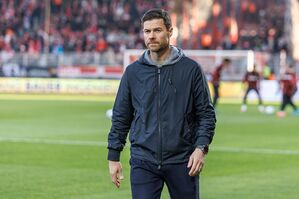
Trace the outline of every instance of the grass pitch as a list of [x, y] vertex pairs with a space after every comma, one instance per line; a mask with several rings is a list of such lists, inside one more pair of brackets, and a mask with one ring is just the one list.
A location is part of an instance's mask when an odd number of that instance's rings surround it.
[[[108, 174], [106, 141], [111, 122], [106, 118], [105, 113], [113, 104], [112, 98], [94, 98], [73, 96], [65, 98], [57, 97], [24, 96], [0, 95], [0, 198], [7, 199], [117, 199], [131, 199], [129, 180], [129, 144], [122, 154], [125, 179], [118, 190], [111, 182]], [[299, 117], [292, 116], [289, 112], [286, 118], [278, 118], [274, 115], [267, 115], [259, 113], [256, 106], [251, 105], [246, 113], [239, 113], [240, 104], [219, 104], [217, 111], [217, 128], [215, 138], [209, 154], [206, 159], [206, 164], [201, 177], [201, 199], [279, 199], [283, 198], [290, 199], [298, 198], [299, 192]], [[169, 198], [167, 192], [164, 190], [162, 198]]]

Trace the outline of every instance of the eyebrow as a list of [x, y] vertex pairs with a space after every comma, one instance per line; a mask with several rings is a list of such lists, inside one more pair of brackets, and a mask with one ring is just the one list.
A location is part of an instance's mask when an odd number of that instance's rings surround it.
[[153, 30], [153, 31], [158, 30], [163, 30], [163, 28], [159, 27], [151, 29], [144, 29], [144, 31], [148, 31]]

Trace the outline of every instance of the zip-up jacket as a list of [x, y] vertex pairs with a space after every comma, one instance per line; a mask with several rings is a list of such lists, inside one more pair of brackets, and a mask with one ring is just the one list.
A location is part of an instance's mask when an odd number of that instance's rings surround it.
[[131, 144], [131, 157], [149, 161], [159, 165], [187, 162], [191, 154], [197, 146], [209, 145], [212, 141], [216, 122], [215, 112], [211, 102], [209, 91], [206, 79], [202, 70], [198, 63], [187, 57], [183, 54], [181, 50], [175, 47], [171, 47], [172, 51], [170, 58], [161, 66], [156, 65], [149, 59], [149, 51], [145, 51], [139, 60], [128, 66], [121, 80], [119, 88], [113, 108], [112, 125], [108, 138], [108, 160], [119, 161], [121, 152], [125, 146], [128, 133]]

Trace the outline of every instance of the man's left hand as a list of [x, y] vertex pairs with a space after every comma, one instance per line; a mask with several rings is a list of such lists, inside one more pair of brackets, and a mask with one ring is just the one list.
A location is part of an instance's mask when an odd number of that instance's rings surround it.
[[204, 157], [205, 155], [201, 149], [198, 148], [197, 147], [191, 155], [189, 159], [187, 167], [190, 168], [189, 175], [191, 176], [195, 176], [199, 174], [203, 168], [204, 164]]

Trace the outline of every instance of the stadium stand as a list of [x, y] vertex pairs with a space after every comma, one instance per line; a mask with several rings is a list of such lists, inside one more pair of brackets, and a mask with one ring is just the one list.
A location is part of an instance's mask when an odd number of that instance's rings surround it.
[[[110, 65], [122, 65], [124, 49], [140, 49], [144, 48], [142, 37], [139, 30], [140, 24], [138, 20], [147, 9], [155, 7], [162, 7], [175, 12], [174, 1], [160, 0], [152, 1], [130, 0], [52, 0], [45, 1], [29, 0], [1, 0], [0, 5], [1, 14], [0, 19], [0, 65], [12, 58], [24, 61], [29, 58], [16, 57], [15, 54], [30, 54], [33, 63], [41, 63], [34, 60], [34, 55], [50, 52], [50, 57], [45, 58], [50, 67], [57, 67], [57, 55], [64, 55], [68, 53], [89, 53], [84, 60], [93, 59], [101, 64]], [[192, 32], [189, 38], [183, 39], [178, 45], [185, 49], [210, 49], [251, 50], [265, 52], [277, 57], [281, 50], [289, 51], [288, 43], [283, 31], [284, 21], [285, 2], [280, 0], [270, 1], [260, 1], [256, 0], [236, 1], [219, 0], [212, 3], [210, 15], [203, 24], [198, 31]], [[231, 27], [234, 19], [238, 27], [237, 39], [231, 37]], [[197, 0], [184, 0], [184, 3], [192, 4]], [[267, 63], [278, 72], [273, 66], [278, 63]], [[50, 7], [50, 14], [47, 15], [46, 7]], [[183, 16], [189, 14], [183, 10]], [[48, 22], [50, 18], [50, 25], [46, 28]], [[72, 59], [77, 57], [72, 55]]]
[[[170, 1], [163, 0], [153, 1], [144, 1], [136, 0], [132, 1], [124, 0], [85, 0], [81, 1], [77, 0], [71, 1], [53, 0], [51, 3], [51, 24], [49, 34], [49, 45], [51, 53], [96, 51], [102, 53], [107, 51], [111, 46], [116, 54], [123, 48], [143, 48], [142, 40], [139, 32], [139, 17], [148, 9], [154, 7], [160, 7], [169, 8]], [[235, 5], [236, 9], [241, 11], [236, 13], [240, 30], [240, 38], [237, 43], [233, 43], [227, 39], [227, 30], [226, 23], [218, 23], [222, 20], [227, 20], [231, 13], [223, 12], [217, 16], [211, 15], [207, 22], [207, 25], [200, 31], [206, 34], [214, 34], [219, 35], [219, 39], [215, 40], [213, 45], [205, 47], [215, 49], [219, 47], [226, 49], [242, 49], [267, 50], [275, 52], [286, 47], [282, 28], [284, 24], [284, 16], [285, 4], [281, 1], [272, 2], [266, 1], [237, 1]], [[37, 53], [45, 51], [45, 46], [47, 35], [44, 29], [45, 21], [45, 1], [27, 0], [4, 0], [0, 2], [0, 7], [2, 14], [0, 20], [1, 27], [0, 49], [8, 51]], [[226, 9], [233, 6], [224, 1], [219, 1], [221, 7]], [[218, 22], [217, 33], [213, 33], [213, 24]], [[188, 48], [198, 49], [202, 47], [192, 45]], [[214, 16], [218, 19], [213, 20]]]

